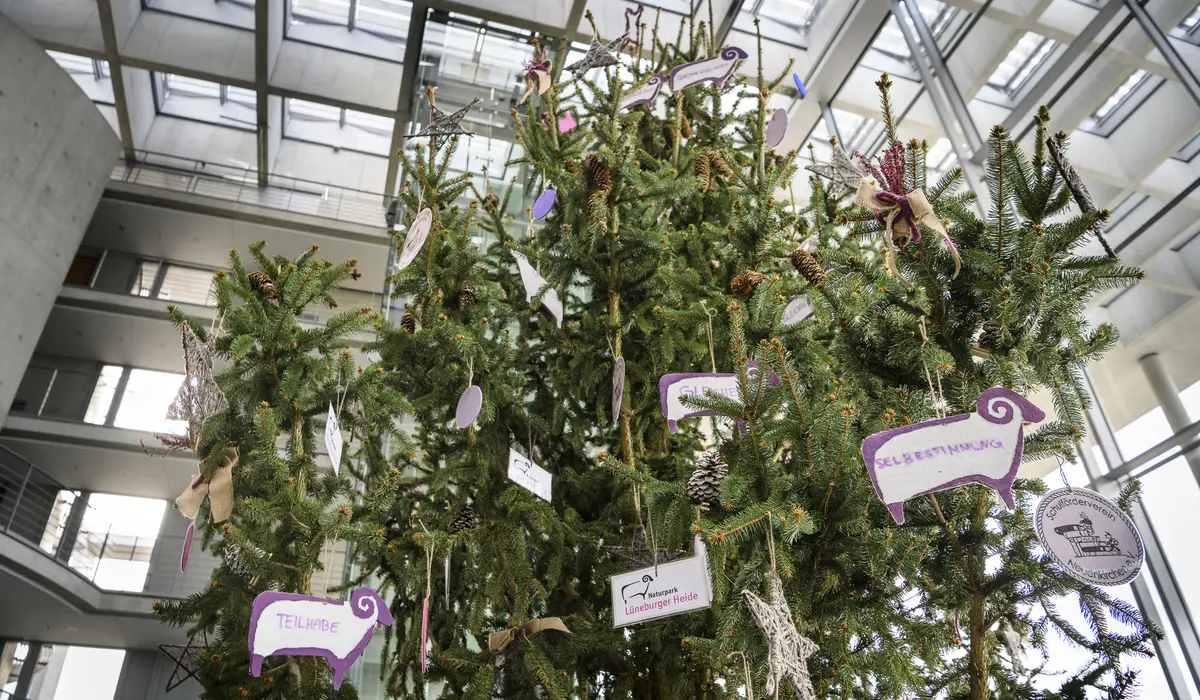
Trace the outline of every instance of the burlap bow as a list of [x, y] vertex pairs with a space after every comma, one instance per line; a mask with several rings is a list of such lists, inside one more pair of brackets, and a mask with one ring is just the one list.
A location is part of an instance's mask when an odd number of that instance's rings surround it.
[[865, 179], [860, 182], [855, 199], [856, 203], [871, 210], [884, 218], [886, 237], [885, 264], [892, 273], [900, 277], [895, 261], [895, 247], [905, 245], [910, 241], [920, 241], [919, 223], [923, 223], [941, 235], [955, 263], [955, 278], [960, 273], [961, 261], [956, 245], [949, 236], [923, 192], [917, 188], [903, 196], [879, 189], [871, 182]]
[[556, 617], [534, 619], [522, 626], [491, 633], [488, 640], [489, 644], [489, 650], [494, 653], [502, 651], [518, 638], [523, 639], [543, 631], [550, 630], [560, 631], [569, 634], [570, 632], [560, 618]]
[[221, 466], [216, 469], [209, 481], [205, 482], [202, 475], [198, 475], [191, 484], [174, 502], [181, 514], [195, 521], [206, 496], [208, 497], [213, 521], [219, 523], [229, 518], [232, 512], [234, 496], [232, 480], [232, 472], [238, 461], [238, 453], [234, 447], [226, 447], [221, 456]]

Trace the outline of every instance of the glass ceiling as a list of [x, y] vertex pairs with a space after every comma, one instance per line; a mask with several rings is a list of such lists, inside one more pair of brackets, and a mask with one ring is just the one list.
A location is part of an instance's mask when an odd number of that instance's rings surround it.
[[109, 104], [114, 104], [114, 96], [110, 73], [110, 67], [108, 61], [92, 59], [80, 56], [47, 50], [47, 54], [66, 72], [70, 75], [83, 92], [93, 101]]
[[1148, 78], [1148, 74], [1145, 70], [1137, 69], [1115, 90], [1091, 116], [1097, 123], [1101, 123], [1115, 112], [1130, 96], [1139, 85]]
[[987, 80], [988, 85], [1010, 96], [1016, 95], [1035, 73], [1038, 68], [1049, 58], [1058, 44], [1054, 41], [1033, 32], [1026, 32], [997, 68]]
[[750, 0], [744, 4], [734, 23], [734, 29], [751, 34], [755, 32], [754, 20], [758, 18], [764, 39], [770, 39], [786, 45], [804, 48], [807, 44], [807, 36], [809, 28], [829, 0]]

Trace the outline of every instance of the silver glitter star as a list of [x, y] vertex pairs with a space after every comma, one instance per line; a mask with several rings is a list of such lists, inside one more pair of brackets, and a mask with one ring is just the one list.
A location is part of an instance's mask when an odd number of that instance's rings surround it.
[[772, 602], [768, 604], [751, 591], [743, 590], [742, 596], [767, 642], [769, 671], [765, 688], [767, 694], [776, 694], [780, 680], [786, 678], [791, 682], [800, 700], [809, 700], [815, 696], [807, 665], [807, 658], [817, 651], [818, 647], [815, 643], [799, 634], [792, 619], [791, 612], [783, 593], [782, 584], [778, 576], [772, 572], [767, 576]]
[[851, 159], [842, 148], [834, 145], [832, 159], [829, 163], [823, 164], [816, 163], [805, 166], [805, 169], [830, 182], [829, 192], [836, 200], [856, 190], [863, 175], [863, 169]]
[[479, 102], [481, 98], [474, 98], [468, 105], [451, 114], [447, 115], [430, 102], [430, 123], [425, 129], [418, 133], [408, 135], [412, 137], [430, 137], [434, 139], [456, 135], [474, 135], [473, 132], [465, 131], [460, 123], [470, 109]]
[[617, 52], [628, 35], [623, 35], [606, 44], [594, 38], [584, 57], [578, 61], [569, 65], [563, 69], [574, 73], [576, 80], [592, 69], [614, 65], [618, 64]]
[[206, 420], [211, 416], [229, 407], [226, 398], [213, 376], [213, 358], [217, 333], [209, 332], [205, 341], [199, 338], [190, 326], [185, 325], [181, 331], [185, 365], [185, 378], [167, 412], [167, 419], [187, 421], [186, 437], [167, 434], [156, 434], [159, 440], [170, 450], [194, 449], [198, 446]]
[[[1084, 214], [1096, 211], [1095, 203], [1084, 183], [1063, 152], [1062, 143], [1056, 138], [1046, 138], [1046, 144], [1052, 162], [1062, 175], [1067, 187], [1070, 191], [1074, 200]], [[1103, 223], [1098, 221], [1092, 227], [1107, 254], [1111, 259], [1116, 257], [1103, 235], [1104, 227]]]

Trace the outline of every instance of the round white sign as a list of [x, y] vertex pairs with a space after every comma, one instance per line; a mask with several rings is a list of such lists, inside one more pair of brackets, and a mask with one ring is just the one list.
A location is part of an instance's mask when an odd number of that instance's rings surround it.
[[1060, 488], [1047, 493], [1037, 506], [1034, 521], [1039, 539], [1046, 550], [1063, 569], [1074, 578], [1092, 585], [1115, 586], [1130, 582], [1137, 576], [1144, 562], [1144, 546], [1134, 523], [1114, 502], [1092, 491], [1078, 488]]
[[423, 208], [415, 218], [405, 238], [400, 258], [397, 265], [397, 270], [403, 270], [413, 262], [426, 240], [431, 226], [433, 213], [429, 208]]

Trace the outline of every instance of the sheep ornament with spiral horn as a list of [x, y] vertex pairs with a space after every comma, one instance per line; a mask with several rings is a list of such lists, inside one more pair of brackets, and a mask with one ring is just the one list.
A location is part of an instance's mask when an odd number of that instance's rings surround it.
[[296, 594], [267, 591], [256, 596], [252, 607], [248, 643], [251, 654], [251, 676], [260, 677], [264, 658], [274, 655], [325, 656], [333, 670], [333, 689], [339, 689], [346, 671], [364, 651], [379, 623], [389, 627], [394, 621], [386, 604], [377, 592], [369, 588], [361, 587], [353, 591], [349, 601], [335, 601], [323, 598]]
[[1023, 423], [1043, 421], [1045, 413], [1030, 401], [1007, 388], [993, 387], [983, 392], [977, 402], [977, 412], [927, 421], [874, 434], [865, 440], [862, 450], [865, 464], [879, 497], [899, 524], [904, 522], [903, 503], [912, 498], [970, 483], [986, 485], [996, 490], [1009, 509], [1016, 508], [1012, 490], [1023, 452]]

